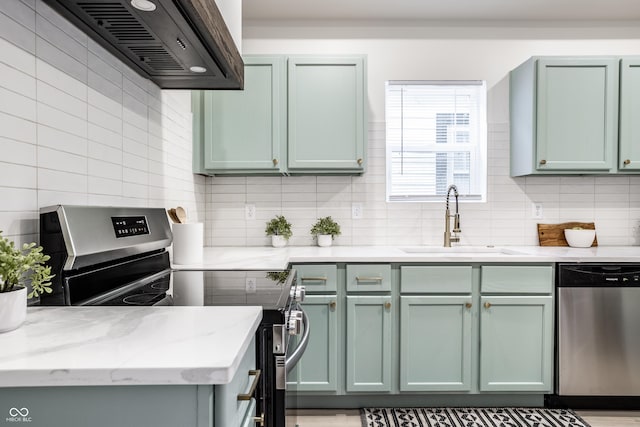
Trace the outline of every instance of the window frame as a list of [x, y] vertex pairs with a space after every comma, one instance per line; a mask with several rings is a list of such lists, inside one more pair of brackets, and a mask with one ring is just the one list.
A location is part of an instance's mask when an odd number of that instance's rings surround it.
[[[390, 80], [385, 82], [385, 116], [389, 116], [389, 86], [405, 86], [416, 85], [439, 86], [479, 86], [477, 108], [477, 143], [469, 144], [469, 170], [477, 169], [477, 173], [469, 172], [469, 181], [476, 180], [474, 188], [478, 189], [478, 194], [460, 194], [460, 201], [485, 203], [487, 198], [488, 163], [487, 102], [487, 88], [485, 80]], [[390, 202], [441, 202], [444, 196], [440, 194], [409, 195], [392, 195], [393, 155], [393, 147], [389, 142], [389, 122], [385, 117], [385, 142], [386, 188], [385, 201]], [[433, 141], [424, 144], [422, 153], [435, 155], [444, 152], [466, 152], [459, 149], [464, 147], [465, 143], [450, 143], [444, 144]], [[447, 141], [449, 141], [449, 134], [456, 134], [456, 127], [462, 126], [455, 123], [455, 114], [465, 114], [455, 110], [451, 112], [435, 113], [437, 114], [450, 114], [454, 115], [454, 124], [446, 126]], [[452, 183], [448, 177], [460, 172], [453, 167], [454, 160], [450, 159], [452, 166], [447, 168], [447, 186]], [[437, 183], [437, 176], [434, 171], [433, 176], [433, 181]], [[471, 137], [471, 127], [468, 123], [466, 126]], [[401, 112], [401, 126], [404, 126]]]

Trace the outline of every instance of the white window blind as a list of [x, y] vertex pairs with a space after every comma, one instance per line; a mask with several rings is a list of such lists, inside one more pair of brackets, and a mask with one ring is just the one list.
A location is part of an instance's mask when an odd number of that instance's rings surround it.
[[484, 81], [389, 81], [386, 85], [386, 123], [387, 201], [442, 201], [450, 184], [455, 184], [463, 200], [485, 201], [486, 192], [486, 87]]

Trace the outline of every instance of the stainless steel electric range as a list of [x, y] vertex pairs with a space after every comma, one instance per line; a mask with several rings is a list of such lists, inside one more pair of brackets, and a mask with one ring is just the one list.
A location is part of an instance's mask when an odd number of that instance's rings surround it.
[[[258, 366], [262, 373], [259, 386], [256, 391], [257, 417], [263, 419], [266, 427], [285, 427], [285, 412], [286, 372], [292, 369], [304, 352], [309, 338], [310, 324], [299, 303], [304, 299], [304, 289], [296, 285], [296, 272], [291, 270], [285, 282], [281, 284], [266, 278], [266, 272], [246, 272], [172, 271], [168, 249], [172, 241], [171, 229], [166, 212], [163, 208], [106, 207], [58, 205], [40, 209], [40, 241], [45, 253], [51, 256], [50, 265], [55, 276], [52, 282], [53, 293], [41, 295], [40, 305], [119, 305], [128, 306], [191, 305], [254, 305], [263, 307], [263, 319], [256, 335]], [[295, 348], [291, 348], [295, 335], [301, 335]], [[257, 286], [245, 286], [249, 276]]]

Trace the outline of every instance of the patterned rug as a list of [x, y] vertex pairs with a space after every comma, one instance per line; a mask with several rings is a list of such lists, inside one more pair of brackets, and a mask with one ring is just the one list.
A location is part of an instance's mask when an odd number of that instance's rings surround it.
[[589, 427], [589, 425], [571, 410], [534, 408], [365, 408], [361, 410], [363, 427]]

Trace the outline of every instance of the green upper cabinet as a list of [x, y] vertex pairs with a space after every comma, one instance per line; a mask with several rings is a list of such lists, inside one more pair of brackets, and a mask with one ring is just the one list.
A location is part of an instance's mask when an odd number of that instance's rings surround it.
[[356, 173], [364, 173], [366, 145], [366, 87], [366, 56], [343, 56], [299, 57], [251, 55], [245, 57], [245, 89], [241, 91], [193, 91], [192, 98], [194, 119], [193, 138], [193, 165], [195, 173], [210, 174]]
[[194, 171], [201, 173], [219, 173], [223, 172], [236, 173], [246, 172], [281, 173], [286, 163], [286, 127], [281, 119], [286, 113], [286, 58], [282, 56], [262, 56], [258, 57], [246, 56], [245, 61], [245, 87], [243, 91], [226, 91], [218, 90], [194, 92], [194, 99], [200, 98], [200, 105], [194, 104]]
[[319, 57], [298, 56], [288, 58], [288, 96], [289, 118], [288, 126], [289, 150], [288, 166], [290, 170], [350, 170], [359, 172], [363, 170], [366, 132], [365, 119], [365, 58], [361, 56], [345, 57]]
[[616, 159], [618, 143], [618, 116], [619, 58], [609, 57], [534, 57], [511, 72], [510, 81], [511, 172], [512, 176], [539, 174], [558, 174], [617, 173]]
[[634, 171], [636, 172], [640, 170], [640, 120], [637, 119], [640, 117], [640, 58], [630, 58], [621, 60], [620, 121], [619, 149], [618, 168], [622, 171]]

